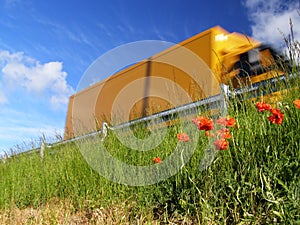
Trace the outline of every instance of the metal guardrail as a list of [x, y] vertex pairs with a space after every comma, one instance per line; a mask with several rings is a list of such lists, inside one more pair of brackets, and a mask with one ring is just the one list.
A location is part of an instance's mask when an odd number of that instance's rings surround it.
[[[167, 110], [145, 117], [122, 123], [112, 126], [110, 126], [105, 122], [102, 123], [102, 129], [98, 131], [93, 132], [70, 139], [56, 142], [52, 143], [47, 143], [44, 141], [41, 142], [41, 146], [27, 151], [22, 152], [22, 154], [29, 154], [35, 152], [40, 152], [40, 156], [43, 157], [45, 149], [54, 147], [65, 144], [74, 142], [85, 138], [94, 136], [99, 135], [100, 140], [103, 141], [107, 134], [107, 130], [123, 129], [128, 128], [136, 124], [145, 122], [149, 125], [151, 125], [172, 120], [176, 114], [182, 116], [197, 113], [197, 109], [202, 106], [207, 106], [211, 109], [220, 107], [225, 108], [227, 107], [227, 100], [237, 96], [241, 96], [247, 93], [257, 92], [261, 87], [266, 87], [267, 84], [275, 84], [279, 81], [286, 82], [287, 77], [285, 75], [273, 78], [269, 80], [256, 83], [243, 88], [235, 89], [231, 92], [228, 85], [221, 84], [221, 94], [213, 96], [194, 102], [190, 103], [174, 108]], [[291, 74], [287, 76], [289, 78], [295, 77]]]
[[226, 107], [226, 94], [228, 91], [228, 86], [222, 84], [221, 90], [222, 90], [221, 94], [213, 96], [194, 102], [190, 103], [174, 108], [167, 110], [141, 118], [118, 124], [113, 126], [109, 126], [108, 123], [104, 122], [102, 124], [102, 129], [98, 131], [93, 132], [80, 136], [70, 139], [54, 143], [47, 147], [50, 147], [68, 143], [83, 139], [89, 137], [98, 135], [101, 137], [101, 141], [103, 141], [107, 134], [107, 130], [125, 129], [138, 124], [145, 122], [149, 125], [157, 124], [162, 122], [166, 122], [174, 119], [174, 115], [178, 114], [181, 116], [185, 116], [189, 114], [194, 114], [197, 112], [197, 108], [201, 106], [209, 105], [210, 109], [221, 107]]
[[102, 124], [102, 128], [101, 130], [85, 134], [71, 139], [65, 140], [60, 141], [52, 143], [48, 143], [44, 140], [41, 141], [41, 146], [27, 151], [22, 152], [16, 155], [23, 154], [29, 154], [39, 152], [41, 157], [43, 158], [45, 149], [55, 147], [80, 140], [86, 138], [96, 136], [98, 135], [101, 141], [103, 141], [107, 134], [107, 130], [123, 129], [130, 128], [131, 126], [145, 122], [149, 125], [152, 125], [160, 123], [169, 121], [173, 119], [175, 115], [186, 116], [190, 114], [194, 114], [197, 112], [197, 108], [203, 106], [209, 105], [210, 109], [221, 107], [226, 107], [226, 102], [225, 100], [228, 95], [228, 86], [221, 84], [221, 94], [213, 96], [194, 102], [190, 103], [174, 108], [160, 112], [155, 114], [123, 123], [118, 124], [113, 126], [109, 126], [108, 123], [104, 122]]

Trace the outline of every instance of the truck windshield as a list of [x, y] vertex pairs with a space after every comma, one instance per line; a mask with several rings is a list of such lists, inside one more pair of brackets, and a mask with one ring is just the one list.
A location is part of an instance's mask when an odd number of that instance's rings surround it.
[[239, 71], [238, 77], [241, 78], [249, 77], [259, 75], [263, 73], [274, 69], [274, 66], [279, 65], [280, 61], [283, 57], [279, 55], [276, 51], [271, 48], [267, 47], [261, 47], [249, 51], [240, 55], [240, 60], [235, 64], [234, 69], [238, 69]]

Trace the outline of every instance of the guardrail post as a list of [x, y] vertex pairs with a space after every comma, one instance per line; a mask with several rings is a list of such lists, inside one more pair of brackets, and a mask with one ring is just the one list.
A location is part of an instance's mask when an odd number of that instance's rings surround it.
[[46, 145], [44, 137], [41, 142], [40, 152], [40, 156], [43, 160], [44, 156], [44, 152], [46, 148]]
[[224, 114], [227, 110], [227, 100], [230, 94], [229, 85], [221, 84], [220, 86], [221, 90], [221, 94], [222, 98], [220, 105], [223, 110], [221, 113]]

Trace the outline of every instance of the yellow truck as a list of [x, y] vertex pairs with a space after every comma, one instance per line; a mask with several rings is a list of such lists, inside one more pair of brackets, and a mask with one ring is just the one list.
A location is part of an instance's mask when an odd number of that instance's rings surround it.
[[[172, 120], [172, 115], [179, 111], [189, 110], [196, 113], [195, 108], [216, 101], [224, 89], [219, 86], [231, 87], [225, 92], [240, 95], [245, 92], [256, 95], [260, 95], [259, 90], [268, 83], [276, 83], [278, 78], [284, 77], [284, 73], [278, 65], [278, 60], [283, 59], [272, 48], [262, 45], [256, 40], [243, 34], [229, 32], [219, 26], [216, 26], [194, 36], [151, 57], [124, 69], [116, 73], [104, 80], [96, 83], [75, 94], [70, 97], [65, 129], [65, 139], [69, 139], [99, 130], [104, 122], [112, 126], [137, 122], [153, 117], [159, 117], [164, 121]], [[186, 50], [190, 52], [187, 56]], [[265, 92], [261, 94], [271, 94]]]

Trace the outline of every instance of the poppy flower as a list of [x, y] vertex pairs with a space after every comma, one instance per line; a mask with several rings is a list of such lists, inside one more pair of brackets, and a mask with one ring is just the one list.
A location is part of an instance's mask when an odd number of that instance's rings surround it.
[[177, 133], [177, 138], [179, 141], [188, 142], [190, 140], [188, 135], [185, 133], [179, 133], [178, 135]]
[[224, 139], [218, 139], [214, 141], [214, 144], [217, 150], [227, 150], [227, 149], [229, 145], [228, 141], [227, 140], [223, 138]]
[[236, 122], [234, 118], [227, 116], [225, 117], [221, 117], [217, 119], [216, 123], [220, 125], [223, 125], [228, 127], [232, 127], [236, 125]]
[[209, 130], [213, 130], [214, 128], [213, 120], [208, 118], [204, 116], [200, 116], [194, 119], [192, 119], [192, 122], [197, 126], [199, 130], [203, 130], [207, 131]]
[[284, 113], [281, 112], [280, 109], [271, 109], [270, 111], [272, 114], [272, 116], [269, 116], [268, 119], [272, 124], [276, 124], [275, 123], [279, 125], [282, 124], [284, 117]]
[[261, 112], [262, 112], [266, 110], [271, 110], [272, 109], [271, 105], [263, 102], [258, 102], [256, 103], [256, 107], [260, 113]]
[[219, 130], [218, 129], [217, 133], [219, 137], [223, 139], [227, 139], [231, 138], [230, 130], [227, 128], [223, 128]]
[[296, 107], [300, 109], [300, 99], [296, 100], [293, 102]]
[[162, 161], [159, 157], [155, 157], [154, 156], [153, 161], [155, 164], [163, 162]]

